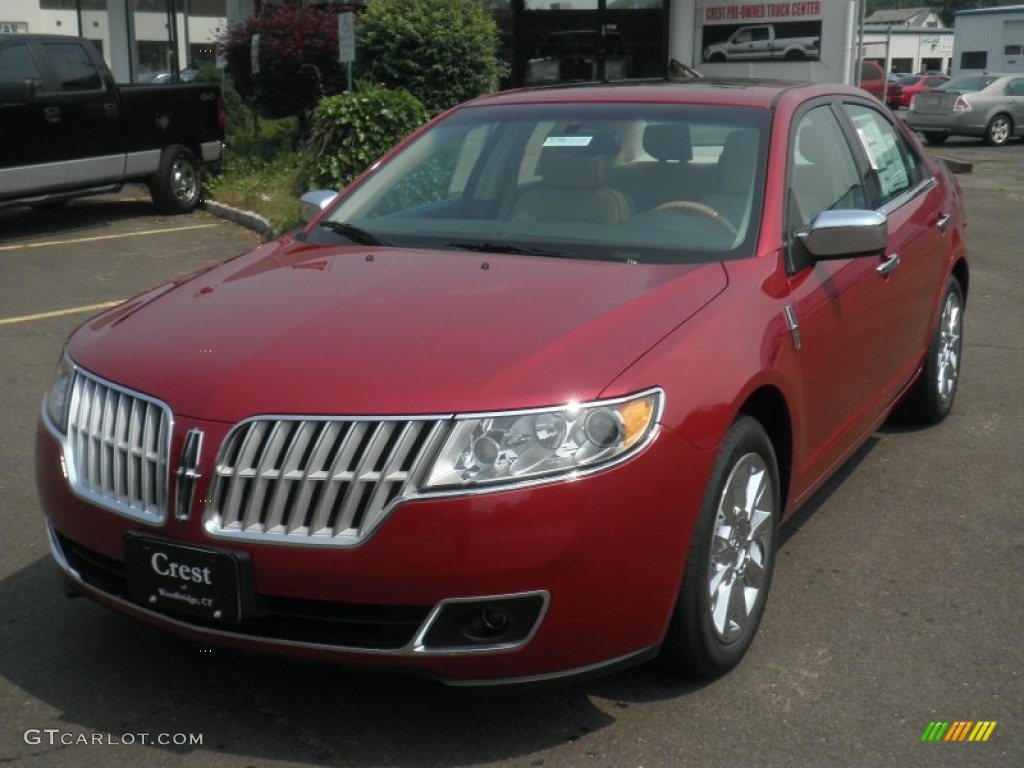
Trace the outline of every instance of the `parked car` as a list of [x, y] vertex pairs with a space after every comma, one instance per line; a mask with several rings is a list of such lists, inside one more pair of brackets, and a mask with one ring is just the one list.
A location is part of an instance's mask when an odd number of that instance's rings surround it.
[[911, 99], [918, 93], [934, 90], [949, 80], [947, 76], [939, 75], [926, 76], [922, 75], [906, 75], [901, 77], [894, 83], [889, 83], [885, 100], [891, 108], [908, 107]]
[[600, 79], [599, 64], [603, 62], [605, 80], [615, 80], [629, 77], [629, 55], [625, 44], [620, 34], [616, 32], [601, 33], [596, 30], [580, 29], [550, 33], [536, 56], [527, 62], [526, 85], [543, 85], [581, 81], [592, 81]]
[[656, 656], [671, 670], [715, 676], [737, 664], [757, 634], [777, 560], [780, 526], [869, 438], [898, 404], [926, 424], [943, 420], [956, 398], [968, 273], [964, 207], [953, 178], [878, 101], [849, 86], [701, 79], [689, 82], [520, 90], [483, 97], [429, 122], [339, 195], [326, 190], [304, 197], [307, 227], [208, 270], [152, 290], [85, 322], [72, 334], [40, 411], [36, 475], [53, 556], [73, 588], [118, 611], [200, 642], [348, 663], [418, 671], [458, 684], [534, 681], [613, 669]]
[[1001, 146], [1014, 136], [1024, 137], [1024, 74], [992, 74], [960, 76], [951, 80], [932, 92], [917, 95], [912, 99], [905, 121], [912, 129], [922, 132], [929, 144], [941, 144], [951, 135], [981, 137], [988, 145]]
[[705, 49], [703, 59], [708, 62], [776, 59], [793, 60], [815, 59], [819, 58], [819, 36], [777, 36], [775, 26], [771, 24], [741, 26], [723, 42], [710, 45]]
[[860, 77], [859, 84], [860, 88], [872, 94], [881, 101], [884, 101], [888, 82], [888, 77], [883, 70], [877, 63], [867, 60], [862, 60], [860, 67]]
[[164, 213], [178, 213], [191, 210], [200, 202], [202, 166], [221, 162], [224, 144], [224, 108], [218, 84], [160, 85], [117, 85], [91, 41], [74, 37], [24, 34], [0, 38], [0, 181], [0, 208], [25, 205], [54, 207], [71, 198], [119, 189], [127, 181], [148, 184], [155, 204]]

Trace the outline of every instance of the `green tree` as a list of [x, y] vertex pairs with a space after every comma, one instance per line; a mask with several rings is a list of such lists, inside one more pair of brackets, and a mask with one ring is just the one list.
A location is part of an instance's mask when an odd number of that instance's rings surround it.
[[356, 22], [356, 31], [358, 64], [362, 76], [389, 88], [405, 90], [417, 97], [432, 114], [495, 89], [501, 70], [497, 55], [499, 40], [498, 29], [490, 13], [476, 0], [373, 0]]

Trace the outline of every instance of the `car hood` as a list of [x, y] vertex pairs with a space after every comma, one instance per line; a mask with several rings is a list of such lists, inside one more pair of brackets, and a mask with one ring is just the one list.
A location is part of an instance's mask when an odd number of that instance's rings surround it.
[[678, 266], [632, 264], [458, 252], [311, 246], [284, 239], [184, 280], [154, 290], [82, 324], [68, 344], [74, 362], [103, 378], [166, 401], [177, 414], [204, 420], [233, 422], [255, 414], [422, 415], [550, 405], [594, 398], [639, 356], [724, 290], [727, 280], [721, 264]]

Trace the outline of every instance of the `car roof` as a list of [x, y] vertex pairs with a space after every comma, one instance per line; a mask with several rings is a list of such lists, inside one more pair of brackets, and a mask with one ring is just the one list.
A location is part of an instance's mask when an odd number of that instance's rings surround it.
[[733, 78], [696, 78], [687, 80], [665, 80], [636, 82], [596, 83], [511, 90], [485, 96], [470, 102], [468, 106], [489, 106], [523, 104], [566, 103], [679, 103], [714, 106], [737, 106], [768, 109], [775, 105], [782, 96], [798, 91], [805, 98], [834, 94], [863, 96], [864, 92], [856, 88], [835, 84], [819, 84], [797, 81], [768, 80]]

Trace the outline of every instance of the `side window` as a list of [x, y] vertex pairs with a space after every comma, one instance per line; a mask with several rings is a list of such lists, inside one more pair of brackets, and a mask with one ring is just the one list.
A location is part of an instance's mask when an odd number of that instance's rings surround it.
[[58, 84], [57, 90], [64, 92], [74, 92], [86, 90], [100, 90], [103, 86], [99, 72], [89, 58], [85, 49], [80, 45], [72, 43], [44, 43], [46, 49], [56, 76]]
[[1018, 78], [1011, 81], [1008, 86], [1008, 94], [1016, 96], [1024, 96], [1024, 78]]
[[845, 103], [844, 108], [851, 120], [879, 184], [880, 197], [876, 204], [882, 205], [917, 185], [925, 176], [924, 167], [920, 159], [898, 131], [881, 113], [865, 106]]
[[41, 76], [26, 44], [13, 44], [0, 50], [0, 76], [6, 79], [23, 80], [27, 79], [41, 84]]
[[862, 209], [866, 207], [865, 195], [853, 156], [837, 118], [830, 106], [821, 106], [810, 110], [799, 119], [791, 142], [788, 175], [790, 188], [788, 202], [790, 235], [807, 226], [821, 211], [839, 209]]

